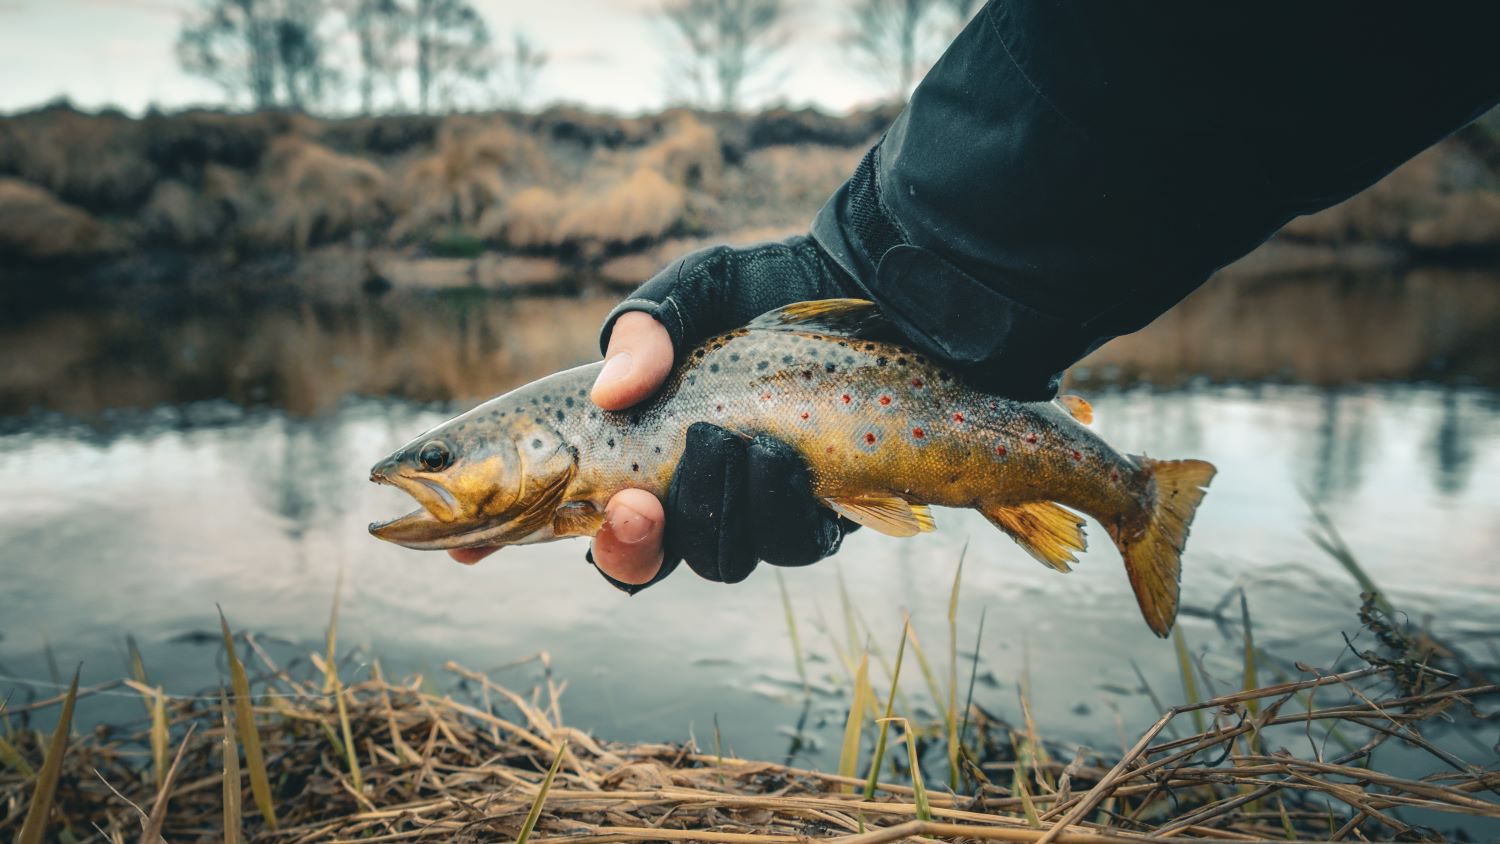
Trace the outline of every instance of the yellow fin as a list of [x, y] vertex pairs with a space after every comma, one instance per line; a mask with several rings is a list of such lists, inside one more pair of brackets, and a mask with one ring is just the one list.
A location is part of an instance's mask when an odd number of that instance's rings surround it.
[[553, 532], [556, 537], [591, 536], [596, 534], [603, 522], [603, 513], [590, 502], [574, 502], [558, 508], [555, 512], [553, 520]]
[[853, 498], [826, 498], [826, 503], [836, 512], [852, 521], [889, 536], [906, 537], [934, 530], [935, 523], [928, 506], [923, 504], [914, 504], [896, 496], [867, 495]]
[[1180, 556], [1188, 537], [1190, 524], [1216, 471], [1212, 464], [1199, 460], [1159, 461], [1137, 456], [1136, 461], [1155, 478], [1156, 492], [1155, 505], [1144, 530], [1134, 537], [1116, 539], [1141, 611], [1148, 625], [1158, 636], [1165, 637], [1170, 631], [1177, 615], [1179, 598]]
[[1056, 503], [1045, 501], [1034, 501], [1020, 504], [985, 508], [981, 510], [990, 521], [1007, 534], [1033, 557], [1046, 565], [1062, 572], [1071, 571], [1070, 564], [1077, 561], [1075, 553], [1086, 550], [1087, 544], [1083, 529], [1084, 522], [1078, 515]]
[[1076, 420], [1082, 424], [1087, 425], [1091, 424], [1093, 420], [1093, 410], [1091, 404], [1081, 397], [1076, 395], [1069, 394], [1056, 397], [1056, 401], [1062, 407]]

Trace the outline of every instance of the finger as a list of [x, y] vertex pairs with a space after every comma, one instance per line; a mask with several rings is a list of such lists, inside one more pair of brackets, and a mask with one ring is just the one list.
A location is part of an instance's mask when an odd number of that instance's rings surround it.
[[834, 553], [841, 543], [843, 533], [837, 516], [814, 495], [807, 463], [795, 448], [778, 440], [762, 436], [754, 438], [747, 451], [747, 488], [755, 491], [747, 500], [749, 529], [759, 557], [769, 563], [785, 566], [799, 566], [811, 564]]
[[609, 577], [627, 584], [638, 585], [650, 582], [660, 569], [663, 558], [662, 541], [665, 516], [661, 502], [651, 493], [638, 489], [628, 488], [616, 493], [606, 506], [604, 522], [594, 540], [592, 548], [594, 564]]
[[466, 565], [473, 565], [501, 549], [497, 546], [483, 547], [457, 549], [451, 549], [447, 553], [453, 560]]
[[667, 330], [649, 314], [637, 311], [624, 314], [616, 321], [611, 335], [605, 364], [592, 389], [592, 400], [605, 410], [620, 410], [633, 406], [653, 394], [665, 380], [673, 364], [673, 346]]

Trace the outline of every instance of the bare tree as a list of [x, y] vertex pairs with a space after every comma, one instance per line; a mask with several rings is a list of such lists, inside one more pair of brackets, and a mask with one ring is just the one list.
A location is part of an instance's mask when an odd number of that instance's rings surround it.
[[550, 59], [550, 55], [544, 51], [522, 29], [513, 32], [511, 52], [503, 58], [504, 90], [502, 101], [506, 106], [519, 110], [527, 108], [535, 91], [537, 80]]
[[480, 83], [489, 76], [491, 57], [489, 48], [491, 41], [487, 24], [477, 10], [466, 0], [416, 0], [412, 22], [416, 45], [416, 68], [419, 110], [426, 113], [435, 100], [451, 106], [457, 91], [465, 82]]
[[276, 103], [276, 91], [274, 13], [267, 0], [200, 0], [198, 8], [185, 17], [176, 47], [178, 61], [186, 72], [206, 78], [221, 86], [232, 101], [246, 95], [252, 107], [258, 109], [273, 107]]
[[401, 68], [400, 48], [405, 36], [407, 12], [397, 0], [347, 0], [346, 13], [358, 45], [360, 67], [359, 90], [361, 113], [372, 114], [377, 84], [391, 89]]
[[727, 111], [736, 110], [740, 105], [746, 79], [762, 68], [785, 41], [780, 25], [786, 10], [783, 0], [666, 0], [661, 11], [662, 16], [681, 38], [686, 50], [679, 67], [692, 82], [698, 102]]
[[186, 18], [176, 46], [179, 61], [185, 71], [216, 81], [234, 101], [247, 94], [251, 106], [258, 109], [285, 106], [304, 109], [320, 105], [337, 75], [327, 61], [326, 43], [321, 31], [329, 9], [327, 0], [201, 0], [198, 9]]
[[[854, 27], [844, 40], [855, 59], [870, 76], [902, 99], [908, 96], [935, 53], [933, 42], [940, 40], [939, 24], [934, 13], [941, 0], [856, 0], [853, 7]], [[973, 2], [949, 0], [945, 3], [955, 15], [967, 15]]]

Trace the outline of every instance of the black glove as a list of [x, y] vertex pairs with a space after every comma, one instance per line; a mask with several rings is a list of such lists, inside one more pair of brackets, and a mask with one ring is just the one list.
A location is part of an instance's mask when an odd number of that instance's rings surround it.
[[697, 422], [688, 428], [684, 451], [671, 484], [665, 508], [666, 516], [663, 564], [654, 579], [641, 585], [626, 584], [600, 572], [611, 584], [631, 595], [665, 578], [684, 560], [701, 578], [734, 584], [745, 579], [761, 560], [778, 566], [804, 566], [836, 553], [845, 534], [859, 526], [827, 509], [812, 494], [807, 464], [795, 448], [770, 437], [747, 438], [708, 422]]
[[795, 236], [785, 241], [740, 248], [717, 246], [693, 252], [677, 260], [642, 285], [607, 316], [600, 338], [601, 353], [607, 353], [610, 335], [617, 319], [626, 312], [643, 311], [655, 317], [668, 331], [679, 359], [705, 338], [743, 325], [761, 314], [788, 304], [821, 299], [863, 296], [817, 243], [807, 236]]

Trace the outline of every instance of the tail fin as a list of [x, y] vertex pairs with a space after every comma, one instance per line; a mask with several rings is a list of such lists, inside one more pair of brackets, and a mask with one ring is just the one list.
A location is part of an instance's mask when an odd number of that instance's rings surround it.
[[1170, 632], [1178, 612], [1180, 568], [1180, 555], [1185, 546], [1192, 520], [1216, 471], [1212, 464], [1199, 460], [1160, 461], [1139, 457], [1136, 461], [1154, 477], [1156, 485], [1155, 506], [1144, 531], [1132, 538], [1116, 537], [1138, 604], [1147, 623], [1158, 636], [1164, 637]]

